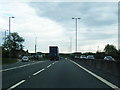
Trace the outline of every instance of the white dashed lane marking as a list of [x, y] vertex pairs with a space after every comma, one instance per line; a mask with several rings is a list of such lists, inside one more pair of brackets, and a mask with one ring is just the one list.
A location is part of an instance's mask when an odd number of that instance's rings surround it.
[[48, 68], [52, 65], [50, 64], [50, 65], [46, 67]]
[[[15, 88], [26, 81], [27, 80], [23, 80], [21, 81], [7, 89], [8, 90], [14, 89]], [[34, 76], [45, 70], [45, 68], [42, 69], [32, 75]], [[46, 69], [50, 67], [50, 65], [51, 67], [53, 63], [49, 65], [48, 65]], [[31, 76], [28, 76], [28, 78], [31, 78]], [[55, 61], [54, 65], [56, 63]], [[21, 66], [24, 67], [24, 66], [25, 65]], [[38, 62], [37, 61], [37, 63], [38, 63]]]
[[37, 72], [32, 75], [36, 75], [41, 72], [45, 70], [46, 69], [41, 69], [43, 70], [40, 70]]
[[6, 90], [9, 90], [13, 89], [18, 86], [24, 82], [26, 81], [24, 80], [23, 80], [19, 82], [8, 89]]

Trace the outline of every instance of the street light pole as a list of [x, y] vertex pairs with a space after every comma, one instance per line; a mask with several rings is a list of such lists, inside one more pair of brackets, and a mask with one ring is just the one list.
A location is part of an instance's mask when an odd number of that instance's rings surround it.
[[98, 45], [97, 50], [99, 53], [99, 47]]
[[16, 18], [14, 17], [9, 17], [9, 36], [11, 33], [11, 18]]
[[5, 30], [5, 45], [6, 43], [6, 31], [7, 31], [9, 30]]
[[[11, 40], [11, 18], [16, 18], [14, 17], [9, 17], [9, 40]], [[10, 54], [11, 50], [9, 48], [9, 58], [11, 55]]]
[[37, 37], [35, 37], [35, 55], [36, 53], [36, 52], [37, 48], [36, 50], [37, 44]]
[[71, 19], [75, 19], [75, 23], [76, 31], [76, 39], [75, 37], [76, 43], [76, 53], [77, 51], [77, 20], [82, 18], [73, 18]]
[[72, 38], [70, 38], [70, 53], [72, 53]]

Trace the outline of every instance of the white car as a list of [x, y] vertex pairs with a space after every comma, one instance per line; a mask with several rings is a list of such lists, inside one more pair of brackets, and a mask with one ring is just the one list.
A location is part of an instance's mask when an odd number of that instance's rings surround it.
[[93, 55], [89, 55], [88, 54], [87, 59], [95, 59]]
[[23, 56], [22, 59], [22, 61], [29, 61], [29, 60], [28, 56]]
[[75, 56], [75, 58], [79, 58], [79, 56]]
[[104, 59], [106, 60], [115, 61], [115, 59], [111, 56], [105, 56]]
[[81, 55], [80, 58], [82, 59], [86, 59], [86, 56], [85, 55]]

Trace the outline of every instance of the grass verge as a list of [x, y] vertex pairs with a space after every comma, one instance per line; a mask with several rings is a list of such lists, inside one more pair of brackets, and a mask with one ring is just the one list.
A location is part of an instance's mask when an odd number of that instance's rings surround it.
[[37, 58], [28, 58], [32, 61], [36, 61], [34, 60], [40, 61], [49, 60], [49, 58], [41, 58], [35, 59]]
[[2, 58], [2, 64], [9, 64], [17, 62], [17, 59], [15, 58]]

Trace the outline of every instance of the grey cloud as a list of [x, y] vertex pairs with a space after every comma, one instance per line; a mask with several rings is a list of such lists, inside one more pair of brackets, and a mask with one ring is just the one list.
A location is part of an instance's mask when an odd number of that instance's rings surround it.
[[[79, 2], [81, 3], [76, 2], [72, 3], [68, 2], [60, 3], [40, 3], [36, 2], [38, 3], [30, 3], [30, 6], [33, 7], [36, 11], [37, 15], [41, 17], [45, 17], [50, 18], [50, 19], [55, 21], [60, 24], [66, 28], [65, 34], [69, 37], [67, 38], [72, 37], [73, 42], [74, 40], [75, 36], [75, 23], [73, 19], [72, 21], [72, 17], [80, 17], [81, 19], [82, 20], [78, 21], [78, 29], [80, 30], [82, 24], [83, 28], [86, 27], [90, 29], [85, 31], [88, 31], [88, 33], [82, 33], [79, 35], [78, 33], [78, 36], [79, 40], [83, 40], [78, 44], [84, 45], [94, 44], [92, 43], [97, 41], [94, 40], [98, 40], [98, 42], [102, 40], [113, 39], [111, 38], [115, 38], [118, 36], [115, 34], [107, 34], [103, 32], [105, 31], [104, 30], [99, 33], [97, 32], [98, 28], [99, 30], [105, 28], [103, 27], [107, 27], [112, 26], [112, 25], [117, 23], [118, 9], [117, 9], [118, 4], [117, 3], [109, 2], [95, 2], [97, 3], [89, 2], [85, 3]], [[93, 33], [90, 31], [94, 29], [96, 31]], [[107, 30], [104, 32], [109, 32], [109, 30]], [[93, 42], [91, 42], [92, 39]], [[69, 38], [68, 41], [69, 43]]]
[[[46, 17], [47, 17], [56, 21], [64, 25], [68, 26], [69, 25], [67, 24], [72, 25], [72, 21], [71, 18], [74, 17], [81, 17], [82, 19], [81, 18], [81, 23], [82, 23], [86, 26], [92, 27], [96, 27], [108, 25], [111, 25], [117, 22], [117, 14], [118, 16], [117, 9], [117, 3], [109, 2], [95, 2], [97, 3], [89, 2], [84, 2], [86, 3], [78, 2], [80, 3], [76, 2], [69, 2], [63, 3], [59, 2], [59, 3], [54, 2], [52, 3], [30, 3], [30, 4], [34, 9], [35, 7], [36, 12], [39, 16]], [[38, 12], [42, 11], [42, 14]]]
[[111, 34], [101, 33], [97, 34], [99, 33], [95, 34], [97, 33], [92, 33], [88, 32], [90, 33], [83, 34], [84, 38], [84, 40], [103, 40], [117, 37], [117, 35], [115, 34]]

